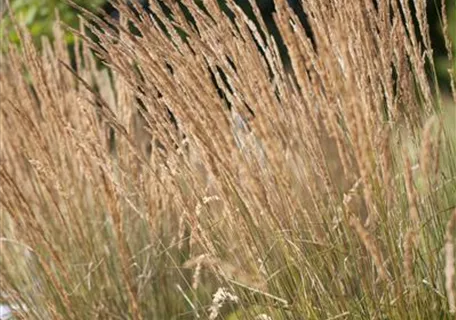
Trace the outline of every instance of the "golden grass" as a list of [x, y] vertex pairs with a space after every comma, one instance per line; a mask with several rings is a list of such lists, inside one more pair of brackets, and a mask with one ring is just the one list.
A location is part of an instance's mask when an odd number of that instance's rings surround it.
[[423, 1], [303, 0], [312, 33], [311, 38], [285, 0], [277, 0], [274, 18], [290, 58], [290, 65], [283, 64], [275, 38], [270, 36], [254, 1], [249, 1], [256, 18], [253, 22], [232, 0], [226, 1], [233, 19], [212, 0], [163, 1], [172, 13], [169, 17], [155, 0], [151, 2], [152, 16], [138, 9], [136, 14], [122, 1], [115, 0], [122, 17], [119, 22], [81, 10], [81, 26], [73, 53], [64, 45], [62, 27], [56, 23], [54, 41], [43, 40], [42, 52], [35, 48], [27, 31], [17, 26], [22, 41], [19, 49], [7, 43], [1, 58], [0, 97], [1, 154], [0, 159], [1, 256], [0, 269], [2, 301], [15, 307], [16, 317], [30, 319], [450, 319], [454, 310], [454, 208], [456, 202], [456, 141], [454, 133], [456, 94], [445, 108], [435, 72]]

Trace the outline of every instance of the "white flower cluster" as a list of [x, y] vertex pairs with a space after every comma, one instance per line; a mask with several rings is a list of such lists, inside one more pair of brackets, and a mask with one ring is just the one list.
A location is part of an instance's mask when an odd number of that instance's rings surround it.
[[212, 304], [209, 309], [210, 313], [209, 318], [210, 320], [214, 320], [218, 317], [220, 309], [221, 309], [226, 302], [240, 303], [239, 302], [239, 298], [235, 295], [230, 292], [229, 292], [227, 288], [222, 287], [217, 290], [213, 297]]

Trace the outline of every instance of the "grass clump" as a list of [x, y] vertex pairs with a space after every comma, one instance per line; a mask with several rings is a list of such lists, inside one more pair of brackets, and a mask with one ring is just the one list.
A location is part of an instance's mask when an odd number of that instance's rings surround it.
[[286, 1], [276, 0], [274, 17], [291, 63], [284, 64], [276, 42], [269, 34], [254, 0], [249, 2], [257, 20], [253, 21], [231, 0], [222, 11], [215, 0], [197, 4], [189, 0], [150, 3], [151, 15], [120, 1], [113, 1], [121, 19], [100, 18], [81, 8], [81, 29], [73, 30], [76, 40], [73, 54], [65, 47], [59, 23], [54, 29], [53, 44], [43, 38], [42, 51], [36, 49], [27, 30], [16, 25], [21, 41], [20, 49], [7, 43], [1, 61], [1, 156], [0, 161], [1, 257], [0, 268], [2, 300], [14, 308], [16, 318], [43, 319], [452, 319], [455, 311], [454, 259], [456, 188], [455, 95], [441, 93], [435, 70], [423, 1], [302, 1], [311, 30], [305, 29]]

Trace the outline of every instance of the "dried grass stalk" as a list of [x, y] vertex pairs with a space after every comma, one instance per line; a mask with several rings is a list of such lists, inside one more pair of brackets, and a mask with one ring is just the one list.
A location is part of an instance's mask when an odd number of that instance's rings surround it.
[[454, 210], [447, 224], [445, 236], [445, 257], [446, 261], [445, 268], [445, 278], [446, 280], [445, 285], [450, 313], [456, 313], [456, 299], [455, 278], [455, 270], [456, 264], [455, 255], [454, 250], [455, 252], [455, 238], [456, 216], [456, 210]]

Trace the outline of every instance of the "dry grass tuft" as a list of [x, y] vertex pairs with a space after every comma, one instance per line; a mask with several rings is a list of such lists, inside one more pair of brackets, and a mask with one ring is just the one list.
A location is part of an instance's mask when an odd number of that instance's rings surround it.
[[[17, 318], [36, 319], [338, 319], [450, 319], [454, 310], [454, 228], [456, 197], [456, 135], [454, 128], [456, 97], [446, 97], [437, 83], [424, 1], [374, 0], [302, 0], [309, 28], [304, 25], [285, 0], [275, 0], [274, 23], [281, 37], [272, 37], [255, 1], [247, 1], [253, 18], [231, 0], [222, 7], [214, 0], [151, 1], [149, 13], [122, 0], [113, 0], [121, 20], [81, 10], [81, 29], [72, 31], [77, 38], [74, 48], [66, 48], [61, 24], [57, 21], [52, 40], [44, 39], [41, 52], [34, 46], [27, 30], [16, 24], [21, 41], [19, 48], [7, 42], [0, 63], [0, 176], [1, 302], [15, 307]], [[447, 40], [450, 60], [452, 44]]]

